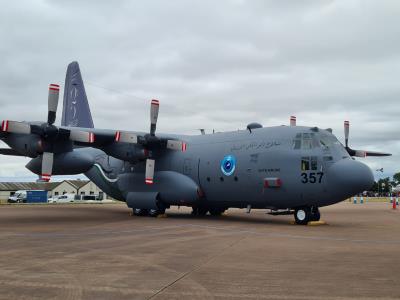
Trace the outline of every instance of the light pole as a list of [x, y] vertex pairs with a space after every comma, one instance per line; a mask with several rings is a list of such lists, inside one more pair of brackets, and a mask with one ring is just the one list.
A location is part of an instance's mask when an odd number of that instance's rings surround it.
[[[384, 182], [381, 183], [380, 185], [379, 180], [378, 178], [378, 194], [379, 198], [381, 195], [381, 191], [380, 193], [381, 189], [381, 185], [382, 183], [382, 186], [384, 186]], [[376, 172], [380, 172], [383, 173], [383, 168], [379, 168], [381, 169], [376, 169]]]

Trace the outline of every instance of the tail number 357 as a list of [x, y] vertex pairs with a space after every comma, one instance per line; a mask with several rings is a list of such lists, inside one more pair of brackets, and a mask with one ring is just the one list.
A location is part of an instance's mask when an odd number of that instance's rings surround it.
[[322, 172], [313, 172], [307, 173], [303, 172], [302, 174], [301, 172], [302, 182], [302, 183], [306, 184], [307, 183], [321, 183], [324, 173]]

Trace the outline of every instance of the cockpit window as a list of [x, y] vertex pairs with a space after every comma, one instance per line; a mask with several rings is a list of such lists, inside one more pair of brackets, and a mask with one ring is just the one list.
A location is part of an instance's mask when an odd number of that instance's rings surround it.
[[298, 133], [293, 141], [293, 148], [296, 149], [300, 149], [309, 150], [320, 146], [319, 142], [318, 141], [315, 136], [315, 133]]
[[325, 148], [329, 148], [333, 146], [334, 145], [340, 145], [340, 142], [332, 135], [320, 134], [319, 139], [320, 145]]

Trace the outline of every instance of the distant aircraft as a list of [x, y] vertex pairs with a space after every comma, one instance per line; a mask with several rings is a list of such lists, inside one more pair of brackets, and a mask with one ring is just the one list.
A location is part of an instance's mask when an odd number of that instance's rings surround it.
[[384, 156], [391, 154], [350, 149], [348, 144], [349, 132], [349, 121], [344, 122], [345, 146], [341, 144], [329, 128], [325, 130], [317, 127], [296, 126], [296, 119], [292, 115], [290, 125], [263, 128], [259, 123], [251, 123], [243, 130], [211, 134], [189, 135], [155, 134], [160, 102], [152, 99], [150, 109], [150, 132], [123, 131], [93, 128], [93, 123], [78, 63], [73, 61], [68, 67], [65, 86], [62, 126], [55, 126], [60, 86], [52, 84], [49, 89], [47, 122], [22, 122], [3, 120], [0, 137], [12, 149], [0, 149], [0, 154], [27, 156], [32, 158], [26, 167], [47, 182], [52, 175], [84, 174], [115, 199], [125, 201], [135, 215], [157, 216], [173, 205], [192, 207], [194, 215], [219, 215], [231, 207], [241, 208], [270, 209], [272, 215], [293, 214], [297, 224], [303, 224], [320, 219], [319, 207], [331, 205], [370, 188], [374, 181], [370, 168], [351, 157]]

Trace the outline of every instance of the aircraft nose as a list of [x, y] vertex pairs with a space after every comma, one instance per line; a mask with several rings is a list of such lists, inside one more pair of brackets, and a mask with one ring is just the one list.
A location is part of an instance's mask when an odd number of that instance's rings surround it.
[[344, 159], [335, 163], [329, 168], [328, 173], [328, 181], [332, 192], [340, 193], [343, 197], [349, 197], [369, 189], [373, 186], [374, 180], [373, 174], [370, 168], [366, 165], [362, 163], [355, 160], [349, 159]]

